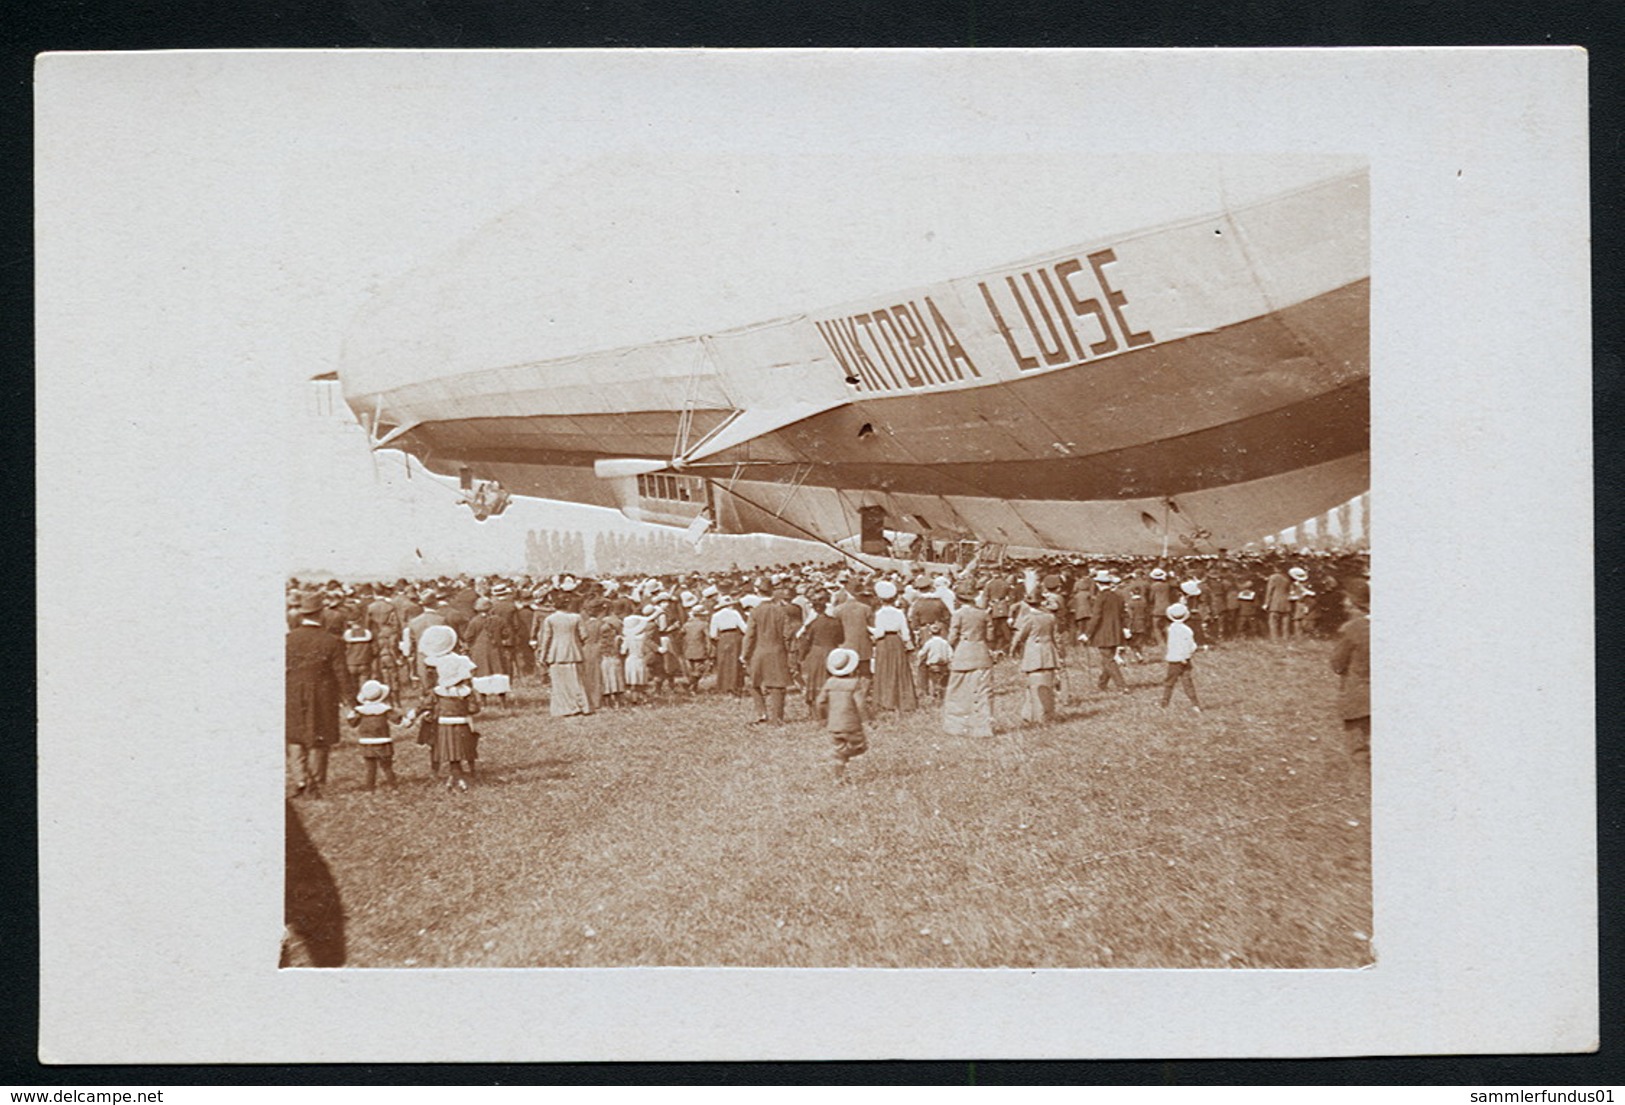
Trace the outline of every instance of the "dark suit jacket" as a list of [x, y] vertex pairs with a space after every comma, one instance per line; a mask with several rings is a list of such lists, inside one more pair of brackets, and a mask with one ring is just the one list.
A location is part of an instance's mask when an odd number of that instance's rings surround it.
[[1112, 589], [1097, 591], [1086, 631], [1089, 646], [1099, 648], [1116, 647], [1124, 643], [1124, 630], [1127, 626], [1124, 601], [1120, 593]]
[[293, 744], [320, 745], [336, 743], [339, 736], [339, 713], [341, 706], [352, 701], [348, 689], [350, 680], [345, 661], [345, 650], [341, 641], [320, 627], [301, 623], [287, 633], [285, 651], [286, 689], [286, 741]]

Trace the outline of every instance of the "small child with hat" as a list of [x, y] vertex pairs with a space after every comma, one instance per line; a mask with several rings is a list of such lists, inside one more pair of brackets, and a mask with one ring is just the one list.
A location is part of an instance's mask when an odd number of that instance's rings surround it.
[[859, 662], [859, 655], [854, 649], [836, 648], [830, 652], [826, 664], [830, 677], [826, 679], [817, 699], [817, 706], [827, 719], [826, 726], [835, 741], [835, 778], [843, 782], [847, 763], [851, 759], [868, 751], [862, 720], [865, 703], [861, 681], [855, 675]]
[[376, 680], [368, 680], [361, 686], [357, 705], [347, 714], [349, 723], [356, 730], [366, 769], [365, 789], [371, 791], [376, 790], [376, 778], [381, 769], [386, 783], [393, 789], [398, 783], [393, 769], [393, 737], [390, 726], [401, 721], [401, 714], [389, 701], [390, 687]]
[[477, 756], [477, 733], [473, 730], [472, 717], [480, 711], [479, 698], [472, 686], [474, 665], [468, 657], [452, 651], [457, 642], [457, 633], [451, 626], [430, 626], [424, 632], [420, 640], [420, 653], [426, 668], [434, 673], [435, 681], [408, 722], [419, 717], [423, 722], [417, 742], [428, 745], [431, 757], [431, 774], [438, 777], [440, 762], [448, 763], [450, 770], [447, 780], [448, 789], [467, 790]]
[[1186, 623], [1190, 611], [1183, 603], [1174, 603], [1167, 608], [1165, 616], [1168, 620], [1166, 655], [1167, 668], [1160, 705], [1165, 708], [1169, 705], [1175, 684], [1179, 684], [1189, 698], [1194, 712], [1200, 715], [1201, 711], [1193, 679], [1191, 662], [1197, 648], [1194, 633]]

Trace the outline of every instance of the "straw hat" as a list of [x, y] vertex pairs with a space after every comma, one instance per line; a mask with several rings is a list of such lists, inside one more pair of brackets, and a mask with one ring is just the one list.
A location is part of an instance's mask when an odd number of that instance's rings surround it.
[[459, 654], [448, 654], [434, 658], [430, 662], [438, 674], [437, 685], [443, 687], [450, 687], [472, 677], [475, 667], [469, 657]]
[[455, 629], [448, 625], [435, 625], [426, 628], [419, 639], [419, 651], [427, 659], [433, 659], [449, 654], [458, 641]]
[[1180, 603], [1174, 603], [1169, 606], [1166, 611], [1166, 617], [1172, 621], [1179, 622], [1183, 621], [1189, 616], [1189, 611], [1187, 607]]
[[826, 662], [827, 669], [830, 674], [838, 677], [850, 675], [856, 670], [860, 658], [856, 651], [844, 648], [836, 648], [830, 652]]
[[1153, 568], [1150, 573], [1150, 579], [1159, 581], [1167, 579], [1167, 573], [1164, 569], [1158, 568]]
[[361, 686], [358, 697], [361, 702], [369, 702], [382, 701], [388, 696], [390, 688], [386, 685], [376, 680], [369, 679]]
[[1202, 589], [1199, 581], [1193, 580], [1188, 580], [1180, 584], [1180, 589], [1183, 594], [1193, 597], [1202, 594]]
[[882, 579], [874, 584], [874, 592], [877, 597], [883, 601], [888, 601], [896, 597], [897, 593], [897, 589], [895, 584], [889, 580]]
[[1309, 578], [1309, 574], [1307, 570], [1300, 567], [1291, 567], [1288, 573], [1294, 580], [1301, 582], [1305, 581]]

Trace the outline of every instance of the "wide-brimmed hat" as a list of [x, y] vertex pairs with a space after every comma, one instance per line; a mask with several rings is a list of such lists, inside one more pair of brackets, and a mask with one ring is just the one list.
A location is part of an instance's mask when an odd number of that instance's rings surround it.
[[383, 701], [388, 696], [390, 689], [387, 685], [379, 681], [368, 679], [360, 688], [358, 697], [361, 702]]
[[491, 587], [491, 598], [504, 598], [512, 595], [512, 588], [507, 582], [498, 582]]
[[1155, 568], [1150, 571], [1150, 579], [1160, 581], [1167, 578], [1167, 572], [1163, 569], [1159, 568]]
[[860, 658], [856, 651], [844, 648], [836, 648], [830, 652], [826, 662], [826, 666], [829, 674], [839, 677], [852, 674], [857, 668]]
[[455, 629], [448, 625], [434, 625], [426, 628], [421, 635], [419, 641], [419, 652], [427, 659], [433, 659], [449, 654], [457, 642], [457, 634]]
[[1306, 569], [1299, 567], [1293, 567], [1289, 569], [1288, 574], [1295, 580], [1302, 582], [1308, 580], [1309, 574]]
[[877, 597], [884, 601], [888, 601], [896, 597], [897, 593], [897, 588], [895, 584], [889, 580], [882, 579], [874, 584], [874, 592]]
[[1169, 606], [1166, 611], [1166, 617], [1171, 620], [1176, 622], [1185, 620], [1189, 614], [1189, 610], [1184, 604], [1178, 603], [1174, 603]]
[[1187, 580], [1180, 584], [1180, 591], [1186, 595], [1196, 596], [1202, 593], [1201, 583], [1196, 580]]
[[429, 662], [436, 670], [438, 678], [437, 682], [440, 687], [449, 687], [472, 677], [475, 666], [470, 658], [461, 654], [451, 653], [433, 658]]
[[304, 592], [299, 597], [297, 612], [302, 615], [320, 613], [324, 608], [324, 601], [320, 594], [313, 592]]
[[683, 591], [680, 596], [680, 604], [685, 608], [691, 608], [698, 604], [698, 597], [691, 592], [687, 591]]

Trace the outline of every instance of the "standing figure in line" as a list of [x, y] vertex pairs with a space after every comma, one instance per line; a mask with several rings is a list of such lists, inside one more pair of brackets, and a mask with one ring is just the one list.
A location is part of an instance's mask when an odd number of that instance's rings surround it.
[[1289, 573], [1291, 580], [1288, 595], [1291, 605], [1291, 635], [1295, 638], [1309, 636], [1314, 627], [1315, 602], [1316, 592], [1310, 587], [1308, 570], [1300, 567], [1293, 567]]
[[1018, 622], [1011, 644], [1012, 654], [1019, 657], [1019, 666], [1025, 678], [1026, 688], [1021, 715], [1022, 723], [1045, 723], [1054, 720], [1059, 662], [1056, 615], [1047, 603], [1042, 606], [1025, 606]]
[[874, 612], [870, 633], [874, 640], [874, 679], [871, 697], [877, 709], [911, 711], [918, 705], [909, 656], [915, 645], [906, 613], [896, 605], [897, 587], [892, 581], [882, 579], [874, 585], [875, 594], [880, 604]]
[[683, 662], [689, 692], [697, 692], [710, 665], [711, 647], [709, 628], [710, 614], [695, 595], [687, 595], [683, 601], [686, 613], [681, 629], [680, 636]]
[[603, 651], [602, 636], [602, 625], [603, 599], [594, 596], [583, 599], [581, 606], [581, 620], [579, 628], [582, 644], [582, 658], [580, 670], [580, 679], [587, 698], [589, 712], [595, 712], [602, 708], [603, 673], [602, 668]]
[[1290, 580], [1277, 564], [1265, 583], [1263, 606], [1268, 625], [1268, 635], [1271, 640], [1285, 639], [1290, 632], [1292, 604], [1290, 596]]
[[859, 595], [863, 585], [851, 580], [837, 597], [835, 616], [844, 629], [841, 647], [855, 651], [860, 659], [854, 676], [867, 685], [872, 677], [873, 639], [869, 631], [872, 620], [872, 609]]
[[348, 721], [357, 731], [357, 741], [361, 748], [366, 771], [365, 790], [375, 791], [377, 774], [381, 771], [388, 786], [392, 789], [398, 784], [393, 768], [393, 736], [390, 725], [401, 721], [401, 713], [388, 701], [390, 689], [387, 685], [375, 680], [368, 680], [360, 689], [357, 704], [348, 716]]
[[741, 659], [746, 622], [737, 607], [736, 600], [730, 595], [721, 595], [718, 599], [718, 609], [711, 617], [709, 633], [714, 644], [717, 675], [717, 691], [737, 697], [742, 693], [743, 681]]
[[560, 717], [592, 714], [592, 707], [581, 674], [586, 655], [582, 633], [579, 595], [572, 591], [563, 595], [558, 608], [543, 621], [538, 656], [549, 672], [551, 716]]
[[828, 657], [839, 646], [845, 633], [838, 619], [833, 616], [834, 606], [826, 602], [824, 606], [803, 629], [801, 639], [802, 655], [801, 659], [805, 701], [811, 713], [816, 717], [819, 712], [819, 693], [828, 675]]
[[480, 710], [479, 699], [472, 686], [474, 666], [468, 656], [449, 652], [433, 657], [429, 664], [436, 674], [435, 685], [420, 704], [419, 710], [429, 718], [435, 732], [432, 756], [435, 760], [448, 765], [447, 790], [467, 792], [475, 772], [478, 736], [473, 727], [473, 718]]
[[346, 708], [353, 702], [343, 644], [323, 627], [321, 617], [324, 606], [319, 594], [303, 594], [296, 611], [298, 622], [286, 636], [285, 737], [289, 797], [318, 797], [326, 779], [329, 748], [338, 741], [341, 703]]
[[743, 641], [743, 654], [750, 679], [750, 690], [758, 715], [753, 724], [767, 723], [782, 724], [785, 719], [784, 709], [786, 689], [790, 684], [790, 646], [800, 621], [799, 611], [788, 600], [788, 591], [779, 587], [765, 600], [752, 609]]
[[943, 707], [943, 729], [946, 734], [958, 736], [989, 737], [993, 735], [992, 706], [992, 655], [990, 650], [991, 620], [983, 604], [986, 599], [979, 598], [974, 602], [964, 602], [954, 612], [950, 625], [948, 641], [953, 651], [949, 666], [949, 680]]
[[600, 663], [600, 693], [602, 701], [611, 706], [619, 706], [625, 691], [624, 667], [622, 656], [622, 617], [615, 615], [611, 606], [604, 600], [594, 598], [593, 602], [605, 604], [598, 619]]
[[623, 655], [626, 690], [629, 702], [635, 706], [643, 701], [644, 690], [650, 682], [648, 659], [652, 638], [654, 606], [646, 604], [639, 613], [629, 614], [623, 619], [621, 651]]

